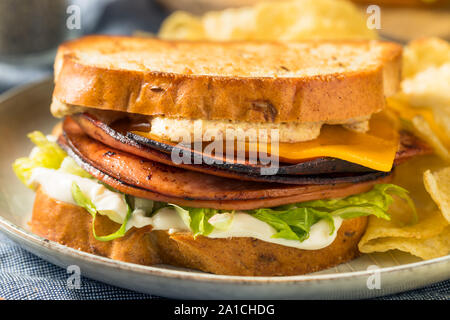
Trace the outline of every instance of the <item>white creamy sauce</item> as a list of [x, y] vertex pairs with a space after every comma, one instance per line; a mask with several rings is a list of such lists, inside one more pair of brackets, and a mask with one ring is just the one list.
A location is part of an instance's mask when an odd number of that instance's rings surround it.
[[[39, 184], [45, 193], [53, 199], [76, 205], [71, 192], [72, 183], [76, 182], [85, 195], [89, 197], [101, 215], [106, 215], [115, 222], [122, 224], [127, 214], [127, 206], [123, 195], [109, 190], [95, 180], [84, 178], [57, 170], [42, 168], [35, 168], [29, 181], [34, 184]], [[331, 229], [325, 220], [320, 221], [311, 227], [309, 238], [302, 242], [272, 237], [276, 230], [266, 223], [244, 212], [236, 212], [230, 226], [225, 230], [216, 229], [207, 237], [214, 238], [251, 237], [264, 241], [307, 250], [317, 250], [328, 246], [335, 240], [337, 232], [342, 222], [341, 217], [334, 217], [335, 231], [330, 235]], [[154, 230], [169, 230], [169, 232], [182, 231], [189, 231], [189, 227], [184, 222], [174, 208], [168, 207], [161, 209], [152, 217], [147, 217], [144, 210], [138, 206], [134, 210], [131, 218], [127, 224], [127, 230], [133, 227], [140, 228], [151, 224]]]
[[335, 240], [337, 232], [342, 222], [341, 217], [334, 217], [335, 231], [330, 235], [331, 230], [327, 222], [323, 220], [319, 221], [311, 227], [309, 238], [301, 242], [294, 240], [290, 240], [279, 238], [272, 238], [272, 235], [276, 232], [275, 229], [266, 223], [248, 214], [236, 212], [230, 227], [225, 231], [215, 229], [208, 237], [213, 238], [246, 237], [251, 237], [265, 241], [296, 248], [308, 250], [315, 250], [323, 248], [331, 244]]
[[74, 181], [79, 186], [81, 190], [91, 201], [95, 206], [100, 214], [106, 215], [115, 222], [122, 223], [126, 216], [127, 212], [127, 206], [123, 195], [109, 190], [103, 185], [94, 180], [67, 173], [62, 171], [44, 168], [37, 168], [33, 170], [29, 183], [34, 184], [39, 184], [45, 193], [53, 199], [76, 205], [77, 205], [72, 196], [71, 188]]

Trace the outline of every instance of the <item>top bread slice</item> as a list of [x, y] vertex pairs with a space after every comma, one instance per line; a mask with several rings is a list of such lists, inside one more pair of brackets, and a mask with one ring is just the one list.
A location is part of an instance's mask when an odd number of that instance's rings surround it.
[[260, 122], [336, 122], [366, 117], [382, 109], [385, 104], [385, 97], [395, 93], [399, 85], [402, 47], [397, 44], [379, 41], [238, 42], [169, 41], [152, 38], [105, 36], [87, 36], [64, 44], [59, 47], [55, 62], [55, 83], [52, 110], [69, 112], [84, 107], [174, 118]]

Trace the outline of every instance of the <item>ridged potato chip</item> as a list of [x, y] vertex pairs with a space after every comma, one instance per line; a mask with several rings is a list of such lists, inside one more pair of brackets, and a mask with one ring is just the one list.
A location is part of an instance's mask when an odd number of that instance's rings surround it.
[[388, 221], [371, 217], [366, 231], [359, 244], [359, 250], [364, 253], [379, 252], [383, 252], [395, 249], [407, 252], [423, 259], [430, 259], [449, 254], [450, 248], [450, 228], [449, 223], [425, 189], [422, 177], [424, 172], [428, 169], [436, 170], [441, 167], [446, 163], [441, 159], [433, 155], [416, 158], [399, 166], [395, 175], [393, 183], [401, 186], [410, 191], [410, 196], [414, 199], [419, 217], [419, 222], [410, 226], [410, 210], [408, 206], [401, 201], [395, 201], [389, 210], [392, 219]]
[[418, 115], [418, 116], [413, 117], [412, 122], [415, 134], [424, 140], [430, 145], [432, 146], [434, 150], [440, 157], [450, 163], [450, 153], [448, 148], [443, 143], [439, 138], [436, 133], [432, 130], [429, 124], [422, 116]]
[[159, 32], [159, 36], [164, 39], [217, 40], [292, 40], [315, 39], [377, 39], [377, 33], [367, 27], [364, 15], [350, 1], [336, 0], [293, 0], [287, 1], [262, 2], [250, 7], [235, 8], [209, 12], [198, 18], [185, 12], [176, 12], [165, 20]]
[[414, 133], [429, 144], [437, 154], [450, 163], [450, 125], [450, 114], [440, 108], [423, 108], [413, 107], [409, 105], [405, 98], [395, 97], [397, 98], [388, 98], [388, 107], [394, 110], [403, 121], [402, 122], [403, 128]]
[[402, 92], [395, 97], [388, 99], [388, 106], [395, 111], [403, 121], [404, 128], [413, 132], [428, 143], [439, 157], [435, 156], [421, 157], [410, 161], [397, 167], [396, 174], [393, 182], [409, 190], [416, 204], [419, 217], [418, 223], [414, 225], [407, 225], [408, 210], [401, 202], [396, 201], [390, 209], [392, 220], [386, 221], [371, 218], [365, 234], [359, 244], [360, 251], [366, 253], [396, 249], [410, 253], [423, 259], [429, 259], [449, 254], [450, 248], [450, 168], [443, 169], [450, 160], [450, 44], [446, 41], [434, 38], [413, 41], [404, 49], [404, 78], [401, 84]]
[[159, 37], [169, 39], [199, 40], [205, 37], [203, 26], [198, 18], [188, 13], [180, 11], [176, 11], [164, 20], [160, 28], [159, 33]]
[[403, 60], [404, 78], [401, 83], [401, 92], [394, 97], [388, 100], [388, 105], [398, 112], [399, 116], [408, 122], [408, 127], [432, 146], [438, 155], [450, 162], [450, 45], [447, 41], [436, 38], [427, 38], [413, 41], [405, 47]]
[[450, 243], [450, 227], [446, 227], [439, 235], [422, 240], [422, 239], [399, 237], [388, 237], [376, 239], [359, 246], [360, 251], [364, 253], [379, 252], [385, 252], [389, 250], [398, 250], [406, 252], [423, 259], [432, 259], [447, 255], [449, 253]]
[[404, 78], [410, 78], [419, 72], [423, 71], [432, 66], [437, 67], [450, 62], [450, 44], [445, 40], [437, 38], [425, 38], [423, 39], [419, 39], [412, 41], [404, 48], [403, 57], [403, 69], [402, 73]]
[[409, 102], [412, 106], [436, 108], [446, 109], [450, 114], [450, 62], [437, 66], [430, 66], [426, 69], [417, 73], [412, 77], [404, 79], [401, 84], [402, 93], [408, 98]]
[[447, 220], [450, 224], [450, 167], [447, 167], [432, 173], [429, 169], [424, 174], [424, 183], [426, 189], [440, 209], [443, 215]]

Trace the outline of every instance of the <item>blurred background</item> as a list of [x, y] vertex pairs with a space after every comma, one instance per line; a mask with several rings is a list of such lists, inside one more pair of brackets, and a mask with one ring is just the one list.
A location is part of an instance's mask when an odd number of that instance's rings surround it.
[[[165, 38], [210, 39], [259, 39], [291, 40], [309, 38], [380, 38], [405, 43], [414, 38], [434, 36], [450, 40], [450, 0], [355, 0], [351, 2], [344, 0], [292, 0], [297, 3], [292, 6], [280, 6], [274, 7], [269, 4], [262, 5], [260, 0], [21, 0], [0, 0], [0, 92], [21, 84], [38, 80], [51, 74], [53, 58], [59, 43], [82, 35], [95, 33], [146, 36], [160, 35]], [[380, 28], [374, 32], [363, 27], [369, 16], [377, 14], [376, 9], [368, 6], [376, 4], [380, 9]], [[244, 9], [209, 12], [240, 7]], [[182, 10], [174, 15], [165, 20], [171, 13], [178, 10]], [[284, 0], [272, 0], [271, 3], [280, 3]]]

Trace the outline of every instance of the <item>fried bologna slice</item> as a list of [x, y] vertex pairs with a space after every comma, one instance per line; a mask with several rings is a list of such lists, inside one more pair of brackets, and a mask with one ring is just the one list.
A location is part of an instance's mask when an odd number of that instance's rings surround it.
[[[323, 191], [334, 186], [324, 185], [288, 185], [272, 183], [262, 183], [229, 179], [169, 166], [142, 158], [107, 146], [87, 136], [70, 118], [66, 118], [63, 127], [66, 140], [71, 149], [75, 153], [87, 163], [111, 176], [124, 182], [153, 192], [172, 197], [186, 198], [194, 200], [240, 200], [274, 198], [293, 196], [315, 191]], [[381, 176], [387, 176], [387, 173], [374, 173], [371, 181]], [[356, 180], [358, 177], [348, 177], [352, 183], [352, 178]]]
[[[392, 180], [392, 175], [361, 183], [352, 183], [333, 185], [318, 185], [296, 186], [294, 188], [303, 188], [302, 193], [286, 196], [271, 198], [260, 198], [244, 200], [197, 200], [190, 197], [181, 198], [177, 197], [169, 196], [146, 189], [139, 186], [129, 184], [105, 173], [94, 166], [83, 158], [69, 146], [64, 136], [60, 136], [57, 141], [65, 151], [86, 171], [102, 182], [121, 192], [138, 197], [159, 201], [172, 203], [184, 206], [230, 210], [247, 210], [265, 207], [272, 207], [291, 203], [328, 198], [337, 198], [359, 193], [368, 192], [376, 183], [388, 183]], [[175, 180], [175, 184], [179, 184], [179, 180]], [[204, 190], [204, 185], [201, 189]]]
[[[88, 113], [79, 113], [71, 116], [87, 135], [111, 147], [151, 160], [174, 166], [178, 166], [186, 169], [229, 178], [241, 179], [251, 181], [263, 181], [285, 183], [308, 183], [308, 179], [298, 179], [287, 175], [322, 175], [317, 177], [325, 178], [323, 174], [338, 173], [364, 173], [375, 172], [372, 169], [336, 158], [323, 157], [305, 160], [294, 165], [290, 164], [280, 163], [278, 172], [276, 176], [267, 176], [261, 175], [261, 168], [268, 167], [259, 163], [255, 164], [245, 159], [228, 159], [216, 158], [212, 155], [201, 154], [193, 149], [187, 149], [195, 158], [208, 159], [211, 165], [204, 164], [200, 165], [195, 164], [173, 163], [170, 157], [171, 152], [176, 148], [181, 148], [175, 143], [164, 140], [151, 140], [145, 137], [136, 135], [127, 131], [129, 124], [124, 125], [125, 119], [115, 121], [119, 124], [109, 124]], [[403, 163], [412, 157], [431, 153], [432, 149], [425, 143], [411, 133], [403, 130], [400, 134], [400, 145], [394, 161], [394, 166]], [[222, 160], [223, 163], [214, 162], [213, 160]], [[361, 176], [363, 181], [365, 176]]]
[[393, 94], [398, 88], [400, 77], [401, 46], [394, 43], [374, 41], [232, 42], [170, 41], [153, 38], [123, 37], [98, 35], [80, 38], [63, 44], [59, 47], [55, 62], [55, 85], [52, 108], [53, 112], [77, 106], [150, 115], [163, 115], [167, 117], [212, 120], [230, 120], [256, 122], [290, 122], [339, 121], [367, 116], [382, 109], [385, 104], [385, 97]]
[[[218, 274], [254, 276], [275, 276], [304, 274], [328, 268], [355, 258], [359, 255], [357, 244], [365, 230], [367, 222], [367, 217], [344, 220], [333, 243], [327, 247], [319, 250], [302, 250], [270, 243], [251, 238], [214, 239], [199, 236], [194, 240], [191, 234], [187, 232], [178, 232], [171, 234], [165, 231], [151, 231], [150, 227], [130, 229], [124, 237], [108, 242], [98, 241], [92, 237], [91, 220], [91, 215], [82, 208], [52, 199], [38, 188], [36, 195], [31, 223], [32, 231], [41, 236], [79, 250], [123, 261], [147, 265], [166, 264], [190, 268]], [[119, 225], [100, 215], [96, 221], [96, 230], [99, 235], [110, 233], [118, 229]]]

